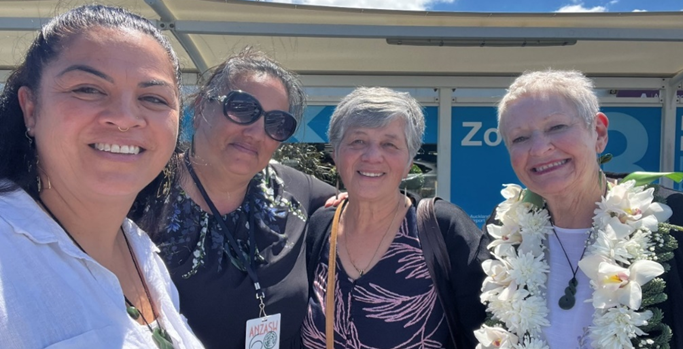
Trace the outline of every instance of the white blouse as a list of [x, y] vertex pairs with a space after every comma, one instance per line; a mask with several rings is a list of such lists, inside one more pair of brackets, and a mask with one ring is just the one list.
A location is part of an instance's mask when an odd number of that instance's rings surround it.
[[[79, 249], [57, 223], [46, 214], [26, 192], [20, 190], [0, 195], [0, 347], [8, 348], [156, 348], [148, 326], [141, 326], [127, 314], [123, 292], [116, 276]], [[179, 314], [179, 297], [162, 260], [157, 254], [158, 250], [146, 234], [127, 218], [123, 223], [123, 229], [135, 254], [152, 299], [159, 311], [158, 321], [171, 337], [175, 348], [202, 348], [201, 344], [191, 331], [184, 317]]]

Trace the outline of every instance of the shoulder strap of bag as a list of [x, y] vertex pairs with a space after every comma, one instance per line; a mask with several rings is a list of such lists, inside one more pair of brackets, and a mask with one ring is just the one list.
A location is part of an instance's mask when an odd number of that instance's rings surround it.
[[452, 344], [452, 348], [458, 348], [454, 331], [455, 327], [454, 318], [450, 318], [443, 297], [445, 297], [444, 290], [439, 287], [440, 282], [437, 278], [437, 270], [439, 271], [446, 284], [450, 283], [450, 276], [451, 264], [443, 233], [440, 228], [435, 211], [435, 202], [441, 198], [435, 197], [431, 199], [424, 199], [419, 201], [416, 214], [417, 218], [418, 236], [422, 246], [422, 251], [431, 277], [435, 285], [438, 299], [447, 316], [446, 316], [449, 333]]
[[451, 265], [444, 238], [436, 217], [434, 204], [441, 198], [435, 197], [436, 198], [420, 200], [417, 209], [417, 215], [418, 235], [423, 246], [423, 253], [427, 264], [430, 270], [436, 270], [437, 266], [443, 273], [442, 277], [449, 278]]

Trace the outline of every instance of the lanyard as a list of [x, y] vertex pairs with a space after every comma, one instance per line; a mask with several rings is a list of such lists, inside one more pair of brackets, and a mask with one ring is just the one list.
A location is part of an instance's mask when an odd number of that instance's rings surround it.
[[[260, 285], [258, 280], [258, 276], [254, 270], [252, 262], [256, 253], [256, 244], [254, 234], [254, 219], [253, 214], [249, 214], [249, 231], [250, 247], [249, 260], [245, 257], [235, 239], [229, 230], [221, 215], [215, 206], [196, 174], [192, 166], [188, 153], [184, 155], [185, 164], [189, 173], [202, 196], [212, 212], [219, 224], [219, 228], [224, 231], [233, 250], [237, 254], [244, 266], [248, 275], [253, 282], [256, 294], [256, 299], [259, 299], [260, 316], [265, 316], [265, 305], [263, 301], [265, 298], [265, 294]], [[253, 204], [251, 210], [256, 209]]]

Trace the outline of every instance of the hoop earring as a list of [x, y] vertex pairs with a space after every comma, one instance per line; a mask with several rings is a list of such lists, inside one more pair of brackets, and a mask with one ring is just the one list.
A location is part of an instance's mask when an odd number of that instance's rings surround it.
[[[37, 176], [37, 181], [38, 191], [39, 193], [42, 192], [43, 187], [42, 185], [42, 181], [40, 177], [40, 175]], [[45, 189], [51, 189], [51, 183], [48, 177], [47, 180], [47, 188]]]
[[408, 191], [406, 187], [403, 191], [404, 195], [404, 207], [408, 207], [408, 200], [409, 200], [407, 195], [407, 191]]
[[[40, 193], [41, 192], [43, 188], [42, 181], [40, 177], [40, 173], [42, 169], [39, 162], [39, 160], [36, 156], [36, 165], [38, 174], [37, 177], [37, 181], [38, 193]], [[49, 178], [46, 173], [47, 181], [47, 189], [52, 189], [51, 182]]]
[[[40, 176], [40, 175], [37, 176], [37, 180], [38, 192], [40, 193], [42, 190], [42, 182]], [[47, 189], [52, 189], [51, 184], [49, 177], [47, 179]]]
[[162, 185], [160, 185], [157, 191], [157, 198], [164, 197], [170, 193], [171, 188], [173, 180], [172, 179], [172, 171], [170, 167], [170, 163], [163, 169], [162, 174], [163, 178], [162, 179]]
[[28, 126], [25, 132], [25, 137], [27, 138], [29, 145], [29, 147], [32, 147], [33, 143], [33, 139], [29, 134], [30, 130], [30, 126], [29, 128]]

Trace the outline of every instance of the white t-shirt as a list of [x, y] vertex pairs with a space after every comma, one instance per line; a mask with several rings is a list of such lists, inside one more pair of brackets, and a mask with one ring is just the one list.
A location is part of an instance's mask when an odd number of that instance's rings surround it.
[[[551, 349], [578, 348], [591, 348], [588, 329], [592, 322], [593, 309], [592, 302], [585, 302], [592, 297], [592, 290], [590, 286], [588, 277], [579, 269], [575, 276], [578, 282], [577, 292], [575, 296], [576, 302], [572, 309], [566, 310], [560, 308], [558, 303], [561, 297], [565, 295], [565, 289], [568, 285], [573, 275], [572, 268], [578, 268], [578, 262], [584, 249], [589, 229], [567, 229], [554, 227], [557, 236], [551, 233], [548, 237], [548, 259], [549, 267], [547, 295], [547, 303], [549, 311], [548, 319], [550, 323], [550, 327], [544, 327], [544, 336]], [[571, 268], [562, 249], [563, 245], [572, 266]], [[562, 244], [562, 247], [558, 241], [558, 236]]]
[[[21, 190], [0, 195], [0, 347], [5, 348], [117, 348], [156, 348], [149, 327], [140, 325], [127, 314], [122, 290], [116, 276], [79, 249], [57, 223], [46, 214], [27, 193]], [[127, 218], [123, 223], [123, 229], [135, 254], [151, 296], [159, 312], [157, 321], [166, 329], [173, 341], [175, 348], [202, 348], [201, 344], [189, 328], [184, 317], [178, 313], [179, 301], [178, 294], [161, 259], [157, 254], [157, 249], [146, 234]]]

